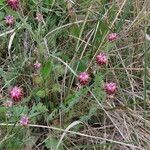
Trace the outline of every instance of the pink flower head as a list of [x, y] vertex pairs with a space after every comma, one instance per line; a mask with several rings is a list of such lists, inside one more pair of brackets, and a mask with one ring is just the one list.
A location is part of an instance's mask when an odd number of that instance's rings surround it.
[[5, 104], [2, 104], [6, 107], [12, 107], [13, 103], [13, 102], [9, 100], [3, 103]]
[[90, 77], [88, 73], [86, 72], [82, 72], [78, 75], [78, 79], [81, 85], [85, 85], [89, 83]]
[[118, 36], [117, 33], [110, 33], [108, 36], [108, 40], [112, 42], [117, 40]]
[[108, 95], [112, 95], [115, 94], [116, 90], [117, 90], [117, 86], [116, 83], [110, 82], [108, 83], [106, 83], [105, 86], [105, 90]]
[[22, 126], [27, 126], [29, 122], [29, 118], [27, 116], [23, 116], [20, 120], [21, 121], [19, 121]]
[[37, 70], [38, 69], [41, 67], [41, 62], [40, 64], [37, 60], [34, 64], [34, 66]]
[[108, 59], [106, 54], [104, 53], [100, 53], [100, 54], [96, 56], [96, 61], [98, 65], [105, 65], [106, 64]]
[[5, 21], [6, 25], [9, 25], [10, 26], [14, 24], [14, 17], [9, 15], [5, 17]]
[[15, 102], [19, 102], [22, 98], [23, 96], [23, 92], [21, 88], [16, 86], [14, 87], [10, 90], [10, 95], [11, 99], [15, 101]]
[[42, 22], [43, 21], [43, 17], [42, 13], [38, 13], [37, 12], [36, 17], [35, 19], [39, 22]]
[[19, 7], [19, 5], [20, 1], [18, 0], [6, 0], [6, 1], [9, 7], [10, 6], [13, 10], [17, 10]]

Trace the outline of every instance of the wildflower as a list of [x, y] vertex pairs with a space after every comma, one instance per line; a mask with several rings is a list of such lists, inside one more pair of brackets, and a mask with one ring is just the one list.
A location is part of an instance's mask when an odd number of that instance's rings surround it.
[[9, 15], [5, 17], [5, 21], [6, 25], [9, 25], [10, 26], [14, 24], [14, 17]]
[[110, 33], [108, 36], [108, 40], [112, 42], [117, 40], [118, 36], [117, 33]]
[[78, 75], [78, 79], [81, 85], [85, 85], [88, 84], [88, 83], [90, 79], [90, 77], [88, 73], [86, 72], [82, 72]]
[[116, 83], [110, 82], [108, 83], [106, 83], [105, 86], [105, 90], [108, 95], [112, 95], [115, 94], [116, 90], [117, 90], [117, 86]]
[[13, 102], [9, 100], [3, 103], [5, 104], [2, 104], [6, 107], [12, 107], [13, 103]]
[[19, 7], [19, 2], [21, 1], [17, 0], [6, 0], [6, 1], [9, 7], [10, 6], [13, 10], [17, 10]]
[[100, 54], [96, 56], [96, 61], [98, 65], [105, 65], [107, 63], [107, 59], [108, 59], [106, 54], [104, 53], [100, 53]]
[[27, 116], [23, 116], [20, 120], [21, 121], [19, 121], [22, 126], [27, 126], [29, 122], [29, 118]]
[[43, 15], [41, 13], [37, 13], [36, 16], [36, 18], [35, 18], [38, 22], [42, 22], [43, 20]]
[[35, 64], [34, 62], [34, 66], [37, 70], [38, 69], [41, 67], [41, 63], [40, 63], [36, 60]]
[[10, 95], [11, 99], [15, 101], [16, 102], [20, 101], [21, 100], [23, 96], [23, 92], [21, 88], [16, 86], [14, 87], [10, 90]]

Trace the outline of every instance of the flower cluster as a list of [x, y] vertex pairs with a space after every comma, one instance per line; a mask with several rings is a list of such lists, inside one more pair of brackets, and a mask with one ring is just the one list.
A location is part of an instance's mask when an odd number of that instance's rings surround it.
[[[113, 95], [116, 93], [117, 88], [117, 84], [112, 82], [107, 82], [109, 83], [105, 83], [104, 88], [107, 94], [112, 96]], [[96, 63], [100, 66], [106, 65], [108, 61], [108, 57], [106, 53], [103, 52], [99, 53], [96, 57]], [[78, 80], [81, 86], [82, 85], [87, 85], [89, 83], [90, 79], [90, 74], [89, 76], [88, 72], [81, 72], [78, 76]], [[112, 42], [113, 41], [117, 40], [118, 36], [116, 33], [110, 33], [108, 36], [108, 40]]]
[[[104, 86], [104, 88], [107, 94], [110, 95], [114, 95], [117, 89], [117, 84], [112, 82], [108, 82], [110, 83], [106, 83]], [[78, 75], [78, 79], [81, 85], [87, 85], [89, 83], [90, 79], [90, 75], [86, 72], [82, 72]]]
[[[23, 96], [23, 92], [21, 88], [16, 86], [12, 88], [9, 93], [11, 98], [14, 102], [17, 102], [21, 101], [21, 100]], [[20, 1], [21, 0], [6, 0], [7, 5], [12, 9], [16, 11], [19, 9]], [[10, 15], [6, 16], [4, 19], [6, 20], [4, 20], [6, 25], [9, 26], [10, 26], [14, 25], [15, 21], [14, 17]], [[43, 17], [42, 13], [38, 13], [37, 12], [36, 17], [35, 19], [39, 22], [42, 22], [43, 21]], [[37, 61], [34, 64], [34, 68], [37, 69], [41, 68], [41, 63]], [[13, 101], [8, 101], [4, 103], [4, 106], [7, 107], [11, 107], [13, 103], [11, 102]]]
[[[18, 86], [15, 86], [10, 89], [9, 93], [11, 100], [5, 102], [4, 105], [6, 107], [12, 107], [13, 103], [15, 103], [21, 101], [23, 97], [23, 90], [22, 88]], [[105, 83], [104, 88], [107, 94], [112, 96], [116, 93], [117, 89], [117, 84], [112, 82], [107, 82], [109, 83]], [[90, 81], [90, 77], [89, 73], [85, 71], [86, 72], [81, 72], [78, 76], [78, 80], [80, 84], [80, 85], [84, 86], [88, 84]], [[96, 56], [96, 63], [100, 66], [106, 65], [108, 62], [108, 57], [106, 53], [102, 52]], [[27, 126], [29, 123], [29, 118], [27, 116], [23, 116], [19, 121], [22, 126]], [[17, 9], [19, 4], [19, 1], [15, 0], [9, 0], [7, 1], [8, 5], [12, 5], [13, 9]], [[13, 16], [8, 16], [4, 18], [7, 25], [12, 25], [14, 23], [14, 19]], [[111, 41], [115, 41], [117, 38], [117, 34], [115, 33], [111, 33], [108, 38], [110, 42]], [[37, 69], [41, 68], [41, 64], [40, 62], [36, 60], [37, 61], [33, 64], [35, 69]]]

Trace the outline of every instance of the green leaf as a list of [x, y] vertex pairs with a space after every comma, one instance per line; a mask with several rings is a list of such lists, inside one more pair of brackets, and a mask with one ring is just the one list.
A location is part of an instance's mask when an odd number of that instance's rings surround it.
[[95, 74], [94, 82], [92, 91], [95, 96], [97, 97], [100, 102], [101, 102], [105, 99], [105, 95], [106, 96], [104, 91], [103, 90], [103, 86], [102, 88], [104, 76], [100, 73], [98, 72], [99, 73]]
[[39, 90], [36, 94], [36, 96], [41, 97], [39, 98], [44, 98], [46, 95], [45, 90]]
[[11, 108], [11, 112], [12, 112], [10, 120], [11, 122], [15, 122], [18, 121], [18, 120], [21, 116], [26, 115], [28, 114], [29, 108], [26, 106], [19, 106], [21, 105], [17, 106], [17, 105]]
[[10, 14], [16, 19], [20, 18], [19, 17], [16, 11], [13, 10], [8, 7], [5, 7], [6, 14]]
[[5, 116], [7, 111], [6, 107], [0, 107], [0, 118], [1, 122], [3, 120], [5, 120]]
[[42, 68], [41, 69], [41, 76], [42, 76], [44, 80], [46, 80], [50, 77], [52, 70], [52, 65], [53, 67], [52, 61], [49, 60], [44, 63]]
[[[47, 149], [52, 149], [52, 150], [56, 149], [58, 142], [58, 140], [57, 139], [53, 137], [49, 137], [45, 142], [45, 145]], [[59, 150], [63, 150], [62, 145], [63, 144], [61, 144], [58, 149]]]
[[54, 84], [51, 90], [53, 92], [61, 92], [61, 86], [58, 84]]
[[72, 36], [78, 38], [80, 33], [80, 28], [78, 26], [74, 26], [71, 28], [71, 32]]
[[5, 0], [0, 0], [0, 5], [4, 5]]
[[4, 19], [5, 13], [4, 12], [0, 12], [0, 21]]
[[30, 112], [30, 117], [32, 117], [36, 115], [38, 113], [39, 114], [40, 113], [44, 113], [48, 111], [45, 105], [42, 104], [44, 103], [38, 103], [36, 106], [35, 103], [32, 107], [32, 110]]
[[85, 70], [87, 66], [86, 67], [86, 63], [87, 61], [83, 59], [84, 60], [82, 60], [79, 62], [78, 71], [81, 72]]
[[54, 0], [44, 0], [44, 4], [48, 5], [52, 5], [53, 1]]

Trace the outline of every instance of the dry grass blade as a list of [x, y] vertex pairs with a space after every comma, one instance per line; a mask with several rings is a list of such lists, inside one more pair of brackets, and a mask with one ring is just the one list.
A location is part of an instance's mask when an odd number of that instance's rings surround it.
[[[63, 132], [67, 132], [68, 133], [77, 135], [89, 138], [91, 138], [99, 140], [105, 140], [109, 142], [115, 143], [121, 145], [123, 145], [135, 148], [142, 150], [145, 150], [143, 149], [131, 144], [129, 144], [122, 142], [117, 141], [109, 139], [98, 137], [85, 134], [79, 132], [71, 131], [67, 130], [69, 131], [63, 129], [49, 126], [37, 125], [30, 124], [27, 126], [32, 127], [41, 128], [45, 128], [59, 131]], [[10, 126], [14, 126], [14, 124], [9, 124], [1, 123], [0, 126], [8, 126], [6, 125]], [[16, 126], [21, 126], [19, 124], [17, 125], [16, 123]]]

